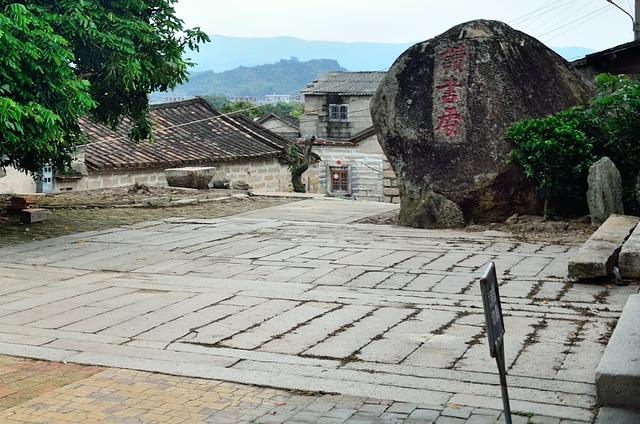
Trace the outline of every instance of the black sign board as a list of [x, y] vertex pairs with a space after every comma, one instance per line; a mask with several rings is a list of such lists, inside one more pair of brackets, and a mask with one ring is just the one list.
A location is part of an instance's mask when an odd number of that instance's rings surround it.
[[506, 424], [512, 424], [506, 378], [506, 369], [504, 351], [504, 338], [505, 330], [500, 299], [498, 283], [496, 273], [495, 265], [492, 261], [488, 266], [483, 277], [480, 279], [480, 285], [483, 302], [489, 347], [491, 357], [495, 358], [498, 368], [503, 401], [504, 413]]
[[480, 281], [480, 285], [484, 308], [487, 327], [487, 332], [491, 357], [496, 357], [496, 347], [503, 342], [504, 331], [505, 333], [499, 292], [499, 288], [495, 268], [495, 266], [492, 261], [487, 268], [484, 275]]

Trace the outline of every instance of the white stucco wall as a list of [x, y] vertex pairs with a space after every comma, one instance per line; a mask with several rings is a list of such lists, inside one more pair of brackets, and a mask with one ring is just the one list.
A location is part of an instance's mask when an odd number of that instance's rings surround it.
[[348, 167], [350, 193], [356, 200], [384, 201], [384, 156], [380, 154], [368, 154], [359, 151], [357, 147], [340, 147], [318, 146], [314, 148], [314, 152], [320, 156], [322, 160], [312, 165], [303, 175], [302, 179], [305, 183], [309, 192], [332, 194], [329, 186], [330, 168], [334, 166]]
[[[291, 191], [291, 177], [287, 165], [282, 163], [276, 158], [270, 158], [247, 161], [233, 162], [225, 162], [197, 165], [201, 166], [212, 166], [216, 168], [216, 175], [214, 180], [227, 180], [232, 184], [239, 182], [245, 182], [258, 191]], [[58, 192], [69, 189], [76, 190], [86, 190], [126, 186], [137, 183], [156, 186], [167, 186], [164, 170], [136, 170], [129, 171], [92, 173], [78, 181], [70, 182], [57, 182], [54, 191]]]
[[12, 167], [6, 167], [6, 175], [0, 178], [0, 193], [12, 193], [21, 194], [36, 193], [36, 181], [28, 174], [19, 171]]
[[271, 118], [261, 123], [261, 125], [275, 133], [280, 135], [285, 138], [289, 140], [293, 140], [301, 136], [297, 129], [275, 118]]
[[302, 178], [306, 185], [309, 192], [318, 193], [330, 193], [327, 183], [329, 176], [329, 167], [334, 166], [346, 166], [350, 168], [352, 193], [357, 198], [364, 200], [382, 201], [392, 203], [399, 203], [400, 199], [396, 176], [379, 143], [376, 134], [362, 141], [356, 146], [349, 147], [323, 146], [314, 146], [313, 151], [321, 157], [321, 161], [312, 165]]

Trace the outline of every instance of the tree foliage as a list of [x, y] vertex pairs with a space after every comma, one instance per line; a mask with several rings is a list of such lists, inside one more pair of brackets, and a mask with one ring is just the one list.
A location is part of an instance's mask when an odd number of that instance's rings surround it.
[[204, 96], [208, 101], [222, 113], [240, 113], [252, 120], [274, 113], [284, 117], [288, 117], [297, 123], [304, 110], [304, 104], [296, 102], [280, 102], [258, 106], [252, 102], [246, 101], [228, 101], [221, 96]]
[[511, 158], [537, 186], [540, 194], [545, 200], [545, 215], [549, 216], [551, 209], [548, 204], [553, 203], [565, 209], [586, 210], [587, 175], [590, 166], [598, 159], [604, 156], [611, 158], [622, 173], [625, 192], [625, 207], [630, 211], [638, 211], [638, 201], [635, 194], [635, 183], [640, 167], [640, 80], [625, 76], [602, 74], [597, 77], [597, 94], [587, 108], [574, 108], [543, 118], [523, 121], [506, 130], [506, 138], [515, 144]]
[[526, 120], [511, 127], [506, 134], [506, 138], [515, 143], [511, 159], [521, 167], [527, 177], [536, 183], [540, 195], [545, 201], [545, 208], [544, 213], [547, 218], [552, 214], [552, 209], [550, 203], [555, 199], [565, 196], [576, 196], [583, 195], [586, 191], [586, 180], [585, 176], [594, 160], [593, 147], [593, 141], [585, 132], [582, 125], [583, 117], [583, 110], [575, 108], [541, 119]]
[[78, 119], [86, 115], [113, 128], [126, 117], [133, 124], [130, 136], [137, 141], [151, 137], [151, 126], [147, 119], [148, 106], [147, 93], [171, 89], [186, 79], [191, 62], [183, 57], [184, 51], [196, 49], [198, 44], [209, 39], [200, 29], [185, 29], [181, 20], [176, 17], [173, 5], [176, 0], [124, 0], [116, 2], [104, 0], [30, 0], [17, 3], [10, 0], [0, 0], [0, 124], [3, 130], [0, 134], [0, 155], [4, 164], [36, 173], [44, 164], [63, 165], [79, 136]]
[[595, 152], [598, 157], [606, 156], [610, 157], [621, 172], [625, 197], [625, 207], [628, 212], [640, 212], [640, 199], [636, 198], [635, 182], [640, 170], [640, 79], [621, 75], [617, 76], [602, 74], [597, 77], [598, 94], [590, 106], [588, 118], [593, 128], [597, 129], [596, 137], [599, 141], [595, 147]]
[[306, 192], [305, 185], [302, 181], [302, 176], [308, 168], [310, 164], [312, 153], [312, 147], [316, 137], [312, 137], [305, 140], [303, 152], [298, 145], [292, 143], [288, 151], [288, 156], [289, 168], [291, 172], [291, 179], [294, 192], [302, 193]]

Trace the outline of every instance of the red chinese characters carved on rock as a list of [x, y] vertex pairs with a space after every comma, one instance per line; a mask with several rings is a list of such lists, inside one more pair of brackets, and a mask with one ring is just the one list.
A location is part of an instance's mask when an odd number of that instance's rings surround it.
[[459, 97], [455, 89], [462, 86], [456, 78], [452, 76], [444, 81], [444, 84], [435, 87], [440, 90], [444, 90], [444, 95], [443, 93], [442, 99], [444, 103], [456, 103]]
[[437, 126], [436, 126], [435, 130], [443, 130], [446, 136], [450, 138], [457, 135], [457, 127], [461, 121], [461, 117], [456, 108], [457, 107], [445, 107], [444, 111], [444, 115], [438, 117], [439, 121]]
[[445, 51], [443, 57], [443, 67], [448, 70], [462, 71], [463, 64], [466, 54], [465, 49], [463, 44], [459, 44], [458, 46], [452, 47], [448, 47]]
[[[458, 78], [451, 74], [448, 78], [444, 79], [443, 84], [435, 86], [437, 90], [443, 91], [441, 99], [444, 105], [444, 113], [437, 118], [438, 122], [435, 128], [436, 131], [442, 131], [447, 138], [451, 138], [458, 135], [458, 127], [462, 121], [462, 117], [458, 111], [457, 104], [460, 98], [456, 89], [463, 87]], [[459, 73], [463, 70], [464, 61], [466, 57], [465, 47], [462, 43], [454, 47], [448, 47], [444, 52], [442, 58], [442, 67], [447, 71], [454, 73]]]

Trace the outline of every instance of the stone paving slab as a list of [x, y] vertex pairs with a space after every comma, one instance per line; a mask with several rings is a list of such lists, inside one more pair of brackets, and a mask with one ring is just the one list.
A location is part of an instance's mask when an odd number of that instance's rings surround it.
[[[297, 390], [324, 392], [420, 404], [437, 416], [452, 403], [471, 408], [500, 408], [498, 379], [484, 339], [482, 304], [477, 282], [487, 261], [497, 262], [506, 324], [507, 362], [514, 403], [522, 412], [585, 422], [593, 421], [595, 402], [594, 370], [625, 300], [638, 286], [579, 285], [566, 281], [566, 273], [559, 276], [558, 263], [565, 263], [577, 246], [522, 242], [497, 234], [421, 230], [388, 226], [232, 217], [225, 219], [179, 218], [37, 243], [37, 250], [16, 246], [0, 249], [0, 278], [8, 279], [5, 294], [12, 299], [0, 304], [0, 353]], [[352, 202], [329, 200], [334, 209], [338, 202], [348, 210], [333, 212], [336, 221], [350, 222]], [[402, 418], [407, 422], [416, 421], [421, 414]], [[98, 256], [99, 252], [116, 252], [116, 256]]]

